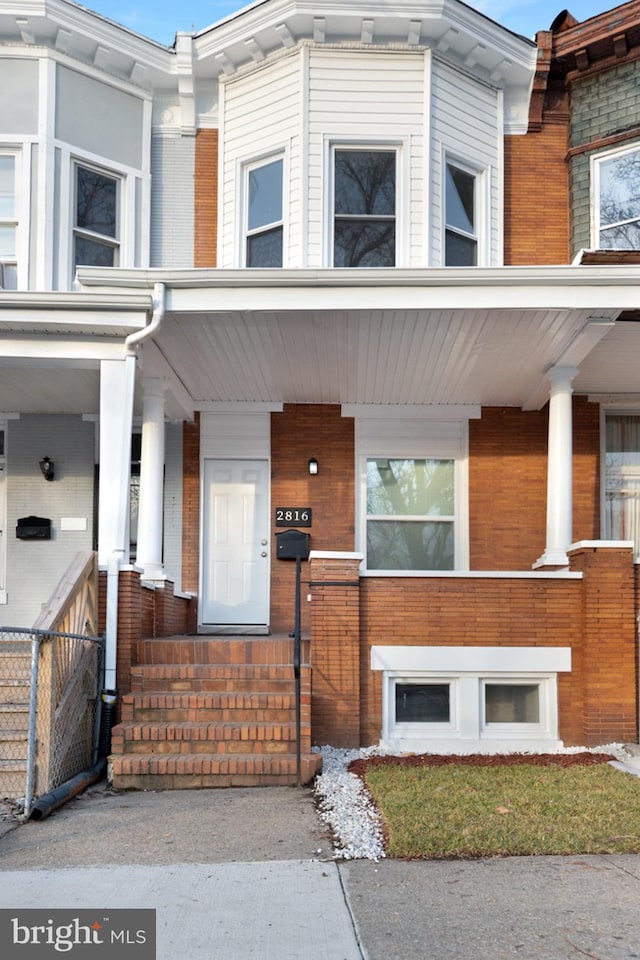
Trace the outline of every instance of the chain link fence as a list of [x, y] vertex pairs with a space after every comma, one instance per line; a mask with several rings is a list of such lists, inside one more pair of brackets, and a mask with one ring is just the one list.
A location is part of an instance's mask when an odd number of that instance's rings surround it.
[[24, 816], [29, 817], [34, 800], [62, 785], [97, 762], [99, 749], [101, 692], [103, 687], [104, 640], [80, 635], [0, 627], [0, 799], [24, 802]]

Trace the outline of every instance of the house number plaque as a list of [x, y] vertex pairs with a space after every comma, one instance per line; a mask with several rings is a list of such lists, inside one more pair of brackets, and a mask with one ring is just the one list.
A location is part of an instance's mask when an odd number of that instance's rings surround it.
[[300, 527], [312, 527], [312, 509], [309, 507], [277, 507], [275, 510], [275, 527], [287, 527], [292, 525]]

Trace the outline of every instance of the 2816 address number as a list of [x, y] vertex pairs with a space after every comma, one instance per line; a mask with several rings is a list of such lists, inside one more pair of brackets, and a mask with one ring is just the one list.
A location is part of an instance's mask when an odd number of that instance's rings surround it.
[[275, 511], [275, 524], [277, 527], [294, 525], [304, 527], [310, 527], [312, 524], [312, 509], [309, 507], [278, 507]]

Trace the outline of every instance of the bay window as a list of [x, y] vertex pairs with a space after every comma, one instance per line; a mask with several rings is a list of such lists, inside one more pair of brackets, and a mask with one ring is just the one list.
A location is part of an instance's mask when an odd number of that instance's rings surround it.
[[393, 149], [376, 149], [349, 147], [335, 147], [333, 153], [334, 188], [333, 193], [333, 265], [337, 267], [387, 267], [396, 265], [396, 201], [397, 151]]
[[17, 212], [16, 183], [16, 155], [8, 154], [0, 154], [0, 288], [9, 289], [17, 289], [17, 229], [18, 225]]
[[250, 267], [283, 267], [283, 158], [277, 158], [265, 163], [253, 165], [246, 168], [245, 187], [245, 266]]
[[78, 163], [74, 166], [75, 181], [73, 247], [73, 267], [81, 265], [108, 267], [118, 266], [120, 258], [120, 202], [121, 183], [119, 178]]
[[478, 260], [477, 175], [451, 162], [446, 162], [445, 167], [445, 248], [444, 262], [446, 266], [477, 266]]
[[640, 250], [640, 149], [634, 148], [595, 158], [592, 162], [592, 195], [594, 230], [593, 244], [600, 249]]

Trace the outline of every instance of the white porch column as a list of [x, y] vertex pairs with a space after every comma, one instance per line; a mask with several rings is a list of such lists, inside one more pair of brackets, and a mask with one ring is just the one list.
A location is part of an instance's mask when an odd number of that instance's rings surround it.
[[141, 463], [136, 566], [143, 567], [145, 579], [156, 580], [165, 578], [162, 560], [163, 528], [163, 504], [165, 437], [165, 386], [160, 378], [147, 378], [142, 381], [143, 391], [143, 416], [141, 450]]
[[572, 473], [572, 382], [579, 371], [575, 366], [558, 366], [550, 369], [547, 374], [550, 386], [548, 440], [547, 503], [546, 549], [543, 555], [534, 566], [538, 567], [547, 565], [568, 566], [567, 549], [572, 541], [572, 500], [573, 496]]
[[131, 441], [136, 364], [135, 356], [127, 356], [124, 360], [100, 361], [100, 432], [99, 455], [100, 470], [98, 520], [98, 562], [108, 570], [107, 585], [105, 671], [105, 689], [111, 696], [116, 689], [118, 595], [120, 566], [129, 561], [129, 520]]
[[132, 355], [122, 360], [102, 360], [100, 366], [100, 428], [99, 461], [100, 466], [98, 528], [98, 554], [99, 564], [106, 567], [110, 558], [117, 552], [123, 564], [129, 561], [129, 516], [131, 440], [136, 359]]

